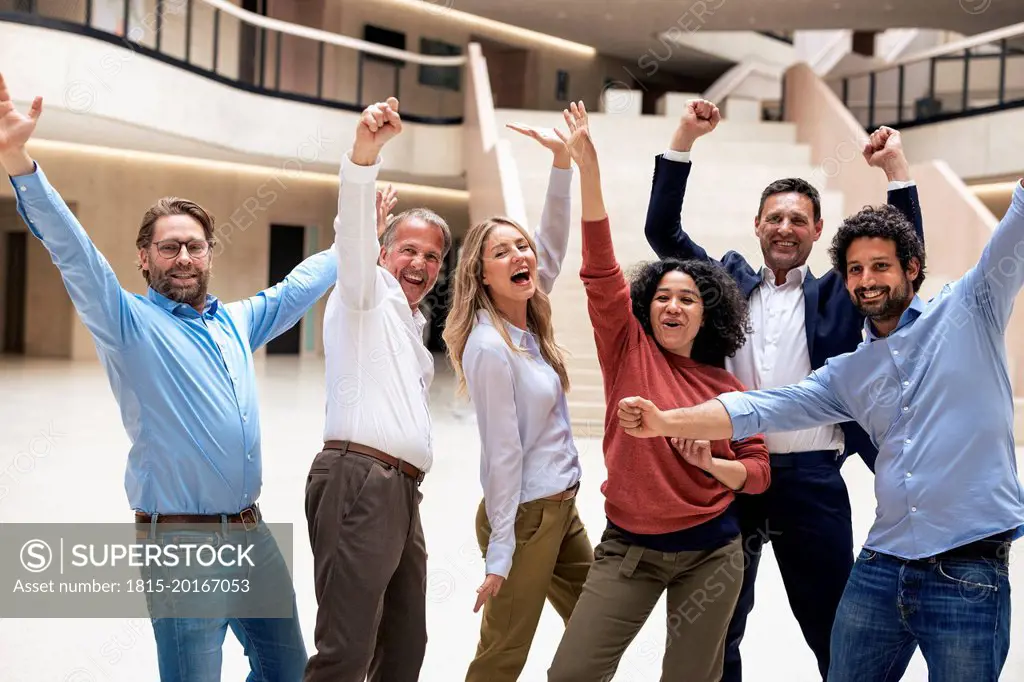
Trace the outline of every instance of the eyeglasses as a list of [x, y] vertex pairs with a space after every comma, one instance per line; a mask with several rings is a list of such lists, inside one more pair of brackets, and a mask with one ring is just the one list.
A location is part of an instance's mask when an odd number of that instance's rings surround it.
[[163, 240], [165, 241], [156, 242], [155, 245], [160, 256], [167, 259], [175, 258], [180, 254], [182, 246], [186, 247], [188, 254], [191, 258], [200, 258], [204, 257], [208, 254], [210, 246], [208, 241], [204, 240], [193, 240], [186, 242], [182, 242], [175, 240]]

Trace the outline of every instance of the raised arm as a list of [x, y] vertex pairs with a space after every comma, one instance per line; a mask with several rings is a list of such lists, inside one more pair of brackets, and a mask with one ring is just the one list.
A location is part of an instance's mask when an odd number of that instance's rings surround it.
[[386, 102], [377, 103], [366, 108], [360, 117], [352, 150], [343, 157], [340, 172], [340, 186], [337, 216], [334, 220], [338, 291], [342, 301], [347, 307], [359, 310], [370, 310], [379, 303], [385, 291], [377, 266], [380, 253], [380, 244], [377, 234], [377, 203], [375, 189], [375, 181], [381, 165], [380, 152], [385, 144], [401, 132], [402, 124], [398, 111], [399, 101], [392, 97]]
[[888, 203], [899, 210], [913, 226], [918, 237], [923, 241], [924, 237], [922, 213], [916, 184], [910, 177], [909, 165], [903, 149], [900, 132], [883, 125], [871, 135], [865, 145], [863, 152], [864, 157], [870, 166], [879, 168], [884, 171], [889, 182], [888, 191]]
[[333, 249], [328, 249], [306, 259], [292, 270], [284, 280], [252, 297], [234, 303], [228, 308], [240, 310], [249, 331], [250, 349], [256, 350], [294, 326], [302, 317], [336, 282], [338, 275], [338, 260]]
[[1006, 329], [1016, 296], [1024, 283], [1024, 178], [1015, 185], [1010, 205], [983, 251], [978, 263], [964, 275], [961, 283], [965, 295], [973, 296], [974, 300], [966, 307], [979, 309], [985, 312], [987, 319], [1001, 331]]
[[602, 367], [607, 368], [613, 357], [626, 350], [625, 346], [631, 324], [633, 320], [629, 285], [615, 257], [608, 217], [603, 198], [598, 157], [590, 134], [587, 113], [583, 102], [569, 104], [571, 109], [563, 111], [570, 133], [567, 146], [580, 171], [580, 183], [582, 199], [582, 264], [580, 274], [587, 297], [589, 315], [594, 329], [597, 348]]
[[714, 130], [721, 118], [718, 108], [711, 102], [704, 100], [691, 100], [674, 134], [668, 150], [656, 158], [652, 189], [645, 225], [645, 235], [649, 244], [659, 258], [673, 257], [687, 259], [711, 260], [705, 250], [694, 242], [682, 228], [681, 215], [687, 180], [691, 169], [690, 152], [693, 144], [700, 137]]
[[42, 111], [42, 99], [36, 97], [27, 115], [15, 109], [2, 75], [0, 75], [0, 163], [11, 179], [17, 202], [17, 210], [32, 234], [41, 241], [60, 272], [70, 297], [83, 322], [98, 342], [108, 347], [120, 346], [127, 340], [131, 329], [130, 297], [123, 289], [108, 262], [95, 246], [77, 219], [25, 149]]
[[726, 438], [740, 440], [760, 433], [792, 431], [853, 420], [853, 416], [829, 388], [829, 370], [827, 364], [799, 383], [773, 389], [745, 392], [730, 392], [694, 407], [662, 410], [645, 398], [633, 397], [620, 400], [619, 411], [620, 426], [635, 437], [646, 438], [662, 436], [681, 438], [714, 440]]
[[507, 128], [534, 139], [553, 154], [553, 158], [545, 200], [539, 224], [533, 235], [537, 245], [537, 271], [539, 288], [546, 293], [550, 293], [559, 274], [567, 251], [571, 218], [571, 186], [573, 174], [570, 154], [565, 142], [551, 129], [542, 129], [518, 123], [509, 123]]

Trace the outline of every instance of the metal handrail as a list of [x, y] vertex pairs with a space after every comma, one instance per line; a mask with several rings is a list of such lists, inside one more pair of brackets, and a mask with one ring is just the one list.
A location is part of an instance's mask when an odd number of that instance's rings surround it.
[[976, 35], [957, 41], [941, 45], [913, 54], [906, 56], [883, 65], [843, 74], [826, 80], [832, 82], [861, 77], [894, 69], [899, 67], [949, 55], [955, 55], [969, 49], [1001, 41], [1024, 36], [1024, 22]]

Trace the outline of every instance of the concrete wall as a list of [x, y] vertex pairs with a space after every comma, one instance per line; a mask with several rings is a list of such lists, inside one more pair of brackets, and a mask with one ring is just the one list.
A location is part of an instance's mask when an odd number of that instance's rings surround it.
[[1024, 175], [1024, 157], [1019, 150], [1024, 150], [1024, 107], [1010, 110], [911, 128], [902, 133], [905, 148], [910, 162], [943, 159], [955, 173], [965, 180]]
[[[139, 220], [147, 208], [160, 196], [177, 195], [195, 200], [214, 214], [223, 248], [216, 256], [210, 291], [227, 302], [249, 296], [268, 286], [270, 224], [302, 225], [315, 229], [317, 243], [307, 244], [307, 254], [331, 246], [337, 197], [337, 176], [284, 172], [270, 168], [206, 162], [132, 152], [74, 147], [40, 141], [29, 149], [65, 200], [76, 205], [76, 214], [127, 290], [144, 293], [146, 285], [136, 266], [138, 256], [134, 246]], [[30, 239], [28, 320], [26, 332], [27, 354], [82, 358], [95, 357], [93, 339], [75, 315], [57, 271], [37, 240]], [[400, 186], [398, 211], [417, 205], [428, 205], [444, 215], [458, 234], [467, 229], [466, 193]], [[321, 336], [323, 300], [315, 308], [304, 331], [317, 353], [322, 353]], [[9, 183], [0, 183], [0, 198], [14, 197]]]

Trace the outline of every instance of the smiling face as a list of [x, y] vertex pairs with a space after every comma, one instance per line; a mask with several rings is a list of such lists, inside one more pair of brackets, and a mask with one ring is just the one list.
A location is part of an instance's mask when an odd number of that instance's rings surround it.
[[403, 219], [395, 229], [394, 240], [390, 247], [381, 247], [381, 263], [399, 282], [410, 305], [415, 308], [435, 285], [442, 263], [444, 247], [444, 236], [441, 229], [419, 217], [411, 216]]
[[821, 220], [814, 221], [814, 205], [810, 198], [800, 192], [786, 192], [769, 196], [766, 200], [760, 216], [755, 219], [755, 232], [760, 242], [765, 264], [778, 275], [805, 264], [810, 253], [814, 242], [820, 238], [823, 224]]
[[[150, 287], [170, 300], [186, 304], [201, 310], [205, 302], [208, 288], [212, 258], [202, 225], [194, 218], [188, 215], [171, 215], [158, 218], [153, 226], [153, 236], [150, 244], [138, 251], [142, 269], [146, 272]], [[178, 247], [175, 255], [169, 255], [175, 243]], [[205, 253], [199, 254], [205, 246]]]
[[846, 286], [853, 302], [860, 312], [870, 319], [879, 333], [886, 334], [896, 326], [900, 317], [910, 304], [914, 295], [912, 283], [919, 273], [916, 259], [911, 259], [905, 273], [899, 261], [895, 241], [877, 237], [862, 237], [852, 241], [846, 251]]
[[481, 256], [482, 262], [482, 280], [492, 300], [499, 309], [506, 310], [525, 304], [536, 292], [536, 281], [537, 259], [526, 235], [514, 226], [505, 224], [497, 224], [490, 231], [483, 245]]
[[675, 269], [665, 274], [659, 283], [650, 306], [650, 322], [655, 339], [662, 348], [675, 354], [689, 357], [696, 337], [703, 323], [703, 303], [698, 287], [691, 276]]

